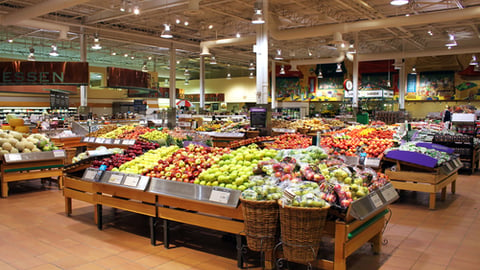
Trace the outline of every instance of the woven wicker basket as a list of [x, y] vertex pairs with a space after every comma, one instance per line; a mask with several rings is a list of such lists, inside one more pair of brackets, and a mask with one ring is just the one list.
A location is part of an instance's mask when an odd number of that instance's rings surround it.
[[290, 261], [303, 263], [306, 262], [310, 262], [315, 260], [321, 243], [321, 239], [329, 207], [319, 208], [311, 208], [284, 206], [280, 205], [280, 214], [281, 236], [284, 258]]
[[279, 207], [277, 202], [273, 200], [271, 201], [258, 201], [246, 200], [241, 198], [244, 219], [246, 239], [247, 239], [247, 244], [250, 249], [254, 251], [271, 251], [278, 241], [279, 221]]

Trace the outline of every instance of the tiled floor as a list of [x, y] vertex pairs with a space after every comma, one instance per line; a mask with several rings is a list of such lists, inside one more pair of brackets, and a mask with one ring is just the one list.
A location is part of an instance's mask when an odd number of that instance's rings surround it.
[[[64, 200], [61, 192], [54, 186], [41, 187], [40, 181], [34, 180], [15, 183], [11, 188], [10, 197], [0, 200], [0, 269], [33, 269], [37, 270], [62, 269], [83, 269], [87, 270], [104, 269], [236, 269], [236, 253], [234, 239], [230, 236], [189, 226], [174, 225], [172, 235], [174, 247], [166, 250], [162, 245], [155, 246], [149, 245], [147, 217], [108, 208], [104, 209], [104, 229], [100, 232], [93, 222], [93, 205], [73, 200], [73, 217], [66, 217], [64, 213]], [[392, 216], [384, 234], [385, 243], [380, 254], [376, 255], [372, 254], [370, 246], [366, 245], [348, 258], [348, 269], [431, 269], [480, 269], [480, 173], [471, 176], [461, 175], [457, 182], [457, 194], [448, 193], [446, 202], [437, 201], [437, 210], [428, 210], [428, 194], [408, 192], [402, 193], [401, 200], [391, 206]], [[259, 269], [257, 254], [253, 253], [249, 257], [252, 263], [251, 268]], [[291, 269], [306, 269], [306, 266], [290, 265]], [[329, 248], [327, 244], [323, 250], [328, 254]]]

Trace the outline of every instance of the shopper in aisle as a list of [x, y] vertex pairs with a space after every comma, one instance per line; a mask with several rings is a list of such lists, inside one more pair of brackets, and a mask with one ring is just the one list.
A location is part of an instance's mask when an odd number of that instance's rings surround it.
[[443, 114], [443, 121], [445, 124], [445, 128], [446, 126], [449, 130], [451, 121], [452, 110], [450, 106], [446, 106], [446, 109]]

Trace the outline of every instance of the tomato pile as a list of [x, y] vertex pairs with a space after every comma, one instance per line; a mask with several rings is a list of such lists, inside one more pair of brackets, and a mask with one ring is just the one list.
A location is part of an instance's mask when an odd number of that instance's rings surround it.
[[321, 140], [321, 145], [332, 149], [334, 155], [338, 155], [355, 156], [363, 152], [367, 154], [367, 157], [379, 157], [383, 154], [385, 150], [393, 146], [393, 136], [395, 132], [391, 130], [379, 128], [367, 127], [368, 128], [360, 127], [362, 128], [344, 129], [329, 133], [325, 133]]
[[307, 147], [312, 145], [312, 138], [308, 136], [297, 133], [288, 133], [277, 136], [274, 137], [275, 141], [271, 143], [265, 144], [267, 148], [280, 149], [294, 149], [307, 148]]

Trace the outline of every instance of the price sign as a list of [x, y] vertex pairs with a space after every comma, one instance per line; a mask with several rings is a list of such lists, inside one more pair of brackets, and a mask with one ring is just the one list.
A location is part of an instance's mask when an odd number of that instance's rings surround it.
[[381, 199], [378, 195], [377, 193], [372, 193], [370, 196], [371, 201], [376, 209], [377, 208], [378, 208], [382, 206], [383, 205], [383, 201]]
[[95, 177], [97, 173], [97, 171], [93, 170], [86, 170], [84, 175], [83, 179], [88, 180], [94, 180]]
[[22, 156], [19, 154], [9, 154], [8, 157], [9, 157], [9, 161], [18, 161], [22, 160]]
[[116, 174], [112, 174], [109, 179], [108, 182], [111, 183], [116, 184], [120, 184], [123, 178], [123, 175]]
[[391, 184], [390, 186], [389, 186], [381, 191], [381, 193], [385, 200], [388, 202], [395, 200], [397, 198], [398, 194]]
[[227, 204], [230, 196], [230, 192], [217, 190], [213, 189], [210, 195], [210, 196], [209, 200], [215, 202], [221, 203], [223, 204]]
[[96, 138], [95, 137], [90, 137], [89, 140], [89, 142], [93, 143], [93, 141], [94, 143]]
[[82, 137], [82, 142], [89, 142], [90, 137], [84, 137], [83, 139]]
[[122, 143], [124, 145], [129, 145], [130, 144], [129, 140], [123, 140]]
[[65, 152], [62, 150], [53, 150], [53, 153], [54, 157], [65, 157]]
[[121, 142], [121, 140], [119, 139], [115, 139], [113, 142], [113, 144], [120, 144]]
[[282, 196], [282, 202], [287, 204], [291, 204], [291, 203], [293, 200], [295, 196], [295, 194], [291, 191], [289, 189], [285, 189]]
[[369, 167], [373, 167], [375, 168], [379, 167], [380, 163], [380, 159], [376, 158], [366, 158], [365, 161], [365, 166]]
[[97, 138], [95, 142], [101, 144], [105, 142], [105, 138]]
[[446, 162], [446, 166], [449, 171], [452, 171], [453, 169], [452, 165], [448, 162], [447, 164]]
[[139, 176], [127, 176], [125, 179], [124, 183], [123, 184], [127, 186], [136, 187], [138, 185], [140, 178]]

